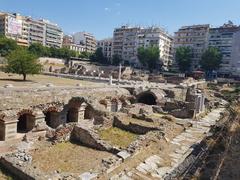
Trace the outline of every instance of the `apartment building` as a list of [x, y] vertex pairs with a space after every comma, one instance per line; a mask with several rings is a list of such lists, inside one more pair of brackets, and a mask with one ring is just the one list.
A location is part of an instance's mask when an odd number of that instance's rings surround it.
[[137, 47], [138, 38], [138, 34], [140, 30], [140, 27], [135, 27], [125, 26], [121, 26], [123, 27], [117, 28], [115, 29], [113, 33], [113, 55], [117, 55], [121, 57], [124, 61], [130, 63], [131, 65], [135, 65], [139, 64], [137, 56], [137, 52], [138, 46]]
[[173, 43], [173, 37], [167, 33], [162, 29], [158, 27], [149, 27], [151, 28], [141, 29], [139, 34], [138, 35], [138, 47], [142, 47], [141, 46], [146, 48], [152, 46], [158, 47], [160, 52], [160, 59], [163, 64], [163, 68], [167, 70], [169, 65], [171, 65], [173, 60], [173, 47], [172, 41]]
[[33, 18], [27, 18], [26, 21], [27, 22], [29, 23], [29, 44], [35, 43], [39, 43], [45, 46], [46, 44], [45, 45], [46, 39], [46, 28], [45, 24], [41, 21], [32, 19]]
[[104, 56], [110, 61], [112, 57], [112, 45], [113, 39], [111, 38], [107, 38], [109, 39], [104, 39], [97, 42], [97, 48], [101, 48]]
[[176, 33], [175, 31], [174, 40], [174, 49], [178, 48], [180, 46], [188, 46], [192, 48], [193, 57], [192, 70], [200, 68], [199, 67], [199, 62], [203, 53], [207, 48], [208, 37], [210, 26], [211, 25], [207, 24], [205, 25], [201, 25], [185, 26], [181, 27]]
[[51, 21], [45, 20], [41, 20], [45, 25], [46, 29], [45, 44], [45, 46], [49, 47], [60, 48], [62, 47], [63, 33], [61, 28], [56, 24], [49, 22]]
[[24, 46], [28, 46], [33, 43], [40, 43], [45, 46], [58, 48], [62, 47], [62, 43], [63, 33], [60, 27], [56, 24], [49, 22], [51, 21], [45, 20], [37, 20], [30, 17], [24, 16], [21, 15], [16, 13], [12, 13], [0, 12], [0, 34], [3, 34], [7, 37], [16, 40], [18, 44]]
[[89, 52], [94, 53], [96, 50], [97, 43], [96, 39], [92, 34], [85, 32], [78, 32], [73, 34], [73, 43], [78, 45], [82, 45], [84, 46], [86, 51]]
[[123, 26], [115, 29], [113, 33], [113, 46], [112, 51], [113, 55], [116, 54], [122, 57], [123, 60], [134, 66], [140, 66], [140, 64], [137, 56], [137, 52], [139, 47], [144, 47], [146, 48], [151, 46], [155, 46], [159, 48], [160, 52], [160, 61], [158, 62], [163, 62], [163, 67], [166, 68], [171, 63], [173, 58], [172, 51], [172, 44], [173, 38], [166, 32], [162, 29], [158, 27], [150, 27], [146, 28], [138, 27]]
[[221, 52], [223, 57], [221, 66], [219, 70], [219, 73], [225, 75], [232, 75], [239, 76], [240, 74], [240, 27], [235, 25], [230, 21], [229, 22], [220, 27], [216, 28], [211, 28], [209, 32], [208, 39], [208, 46], [218, 48]]
[[82, 52], [86, 51], [85, 46], [80, 44], [75, 44], [73, 41], [73, 37], [70, 35], [64, 35], [63, 40], [63, 47], [65, 47], [71, 50], [75, 51], [79, 54]]
[[28, 39], [29, 29], [29, 23], [25, 21], [26, 19], [26, 17], [20, 15], [15, 13], [15, 14], [0, 12], [0, 34], [2, 34], [9, 38], [16, 40], [16, 41], [18, 45], [27, 46], [29, 45]]

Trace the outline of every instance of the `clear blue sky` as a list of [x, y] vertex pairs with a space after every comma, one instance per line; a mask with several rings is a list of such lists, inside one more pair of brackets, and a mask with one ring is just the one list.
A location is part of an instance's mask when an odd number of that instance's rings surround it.
[[171, 33], [175, 32], [181, 25], [204, 24], [208, 23], [214, 26], [221, 25], [230, 19], [236, 24], [240, 24], [240, 0], [0, 0], [0, 11], [17, 12], [23, 15], [27, 15], [36, 18], [44, 18], [56, 23], [61, 26], [64, 32], [68, 34], [80, 31], [87, 31], [92, 33], [99, 39], [113, 36], [112, 35], [113, 29], [124, 24], [149, 26], [150, 25], [158, 25], [163, 27]]

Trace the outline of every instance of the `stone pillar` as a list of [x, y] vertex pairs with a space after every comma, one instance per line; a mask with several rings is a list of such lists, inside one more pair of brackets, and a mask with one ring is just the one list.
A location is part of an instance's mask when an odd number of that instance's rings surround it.
[[201, 94], [196, 94], [195, 97], [195, 111], [196, 113], [195, 112], [196, 116], [200, 111], [201, 99]]
[[204, 94], [202, 94], [200, 106], [200, 110], [201, 112], [205, 111], [205, 98]]
[[122, 103], [123, 102], [119, 101], [117, 103], [117, 111], [121, 111], [120, 110], [122, 107]]
[[110, 75], [109, 78], [109, 85], [112, 85], [112, 75]]
[[122, 66], [120, 62], [119, 68], [118, 81], [118, 83], [120, 83], [121, 77], [121, 72]]
[[17, 124], [18, 120], [10, 120], [12, 121], [8, 120], [10, 121], [0, 121], [0, 138], [1, 138], [0, 140], [5, 141], [13, 139], [15, 139], [17, 134]]
[[108, 100], [107, 101], [106, 109], [110, 112], [111, 112], [111, 102], [112, 101]]
[[78, 123], [79, 123], [83, 120], [84, 120], [85, 111], [87, 104], [86, 103], [82, 103], [79, 109], [78, 110]]
[[44, 113], [42, 111], [38, 111], [35, 115], [35, 121], [34, 122], [36, 127], [37, 128], [35, 129], [40, 131], [41, 130], [45, 130], [47, 126], [46, 127], [45, 117]]

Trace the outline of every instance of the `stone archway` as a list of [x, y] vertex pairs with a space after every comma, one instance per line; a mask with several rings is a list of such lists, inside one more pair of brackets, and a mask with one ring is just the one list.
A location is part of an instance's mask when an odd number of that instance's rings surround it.
[[59, 117], [59, 113], [55, 111], [48, 111], [44, 113], [45, 117], [45, 121], [47, 125], [48, 126], [52, 128], [56, 128], [58, 125]]
[[149, 105], [156, 105], [157, 103], [157, 98], [153, 93], [149, 92], [144, 92], [140, 93], [137, 97], [137, 102], [140, 103], [146, 104]]
[[87, 105], [86, 109], [85, 107], [84, 118], [85, 119], [93, 119], [94, 117], [94, 110], [90, 105]]
[[78, 122], [78, 112], [79, 112], [78, 108], [72, 107], [68, 109], [70, 110], [67, 111], [67, 117], [66, 121], [67, 123], [72, 122]]
[[17, 132], [20, 133], [26, 133], [30, 131], [34, 128], [35, 124], [35, 117], [32, 113], [26, 112], [24, 112], [20, 114], [18, 118], [17, 127]]
[[118, 110], [118, 100], [116, 99], [112, 99], [111, 102], [111, 112], [117, 112]]

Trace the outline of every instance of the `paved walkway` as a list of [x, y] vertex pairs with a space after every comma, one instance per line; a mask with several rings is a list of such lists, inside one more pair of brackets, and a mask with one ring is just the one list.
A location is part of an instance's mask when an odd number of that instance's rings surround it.
[[[131, 172], [122, 173], [111, 178], [112, 179], [120, 179], [124, 180], [131, 179], [149, 179], [147, 178], [154, 179], [164, 179], [164, 176], [172, 171], [182, 163], [187, 156], [191, 153], [193, 149], [193, 145], [200, 142], [206, 136], [210, 129], [210, 126], [215, 124], [220, 118], [221, 114], [225, 109], [223, 108], [219, 108], [212, 111], [206, 116], [198, 121], [190, 121], [194, 125], [185, 131], [180, 134], [170, 141], [170, 144], [172, 151], [170, 151], [167, 157], [162, 155], [153, 155], [148, 158], [143, 162], [139, 164], [136, 168], [130, 171]], [[166, 158], [169, 161], [166, 164]]]

